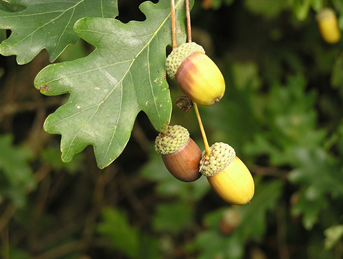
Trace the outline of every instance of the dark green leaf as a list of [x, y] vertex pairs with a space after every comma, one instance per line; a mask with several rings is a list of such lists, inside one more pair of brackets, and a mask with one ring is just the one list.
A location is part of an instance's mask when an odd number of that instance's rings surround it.
[[79, 38], [72, 29], [76, 21], [84, 17], [115, 17], [118, 13], [117, 4], [117, 0], [70, 0], [66, 1], [50, 0], [37, 0], [33, 1], [23, 0], [9, 0], [10, 4], [26, 6], [26, 9], [18, 12], [7, 12], [0, 10], [0, 28], [13, 30], [11, 36], [0, 44], [0, 53], [6, 56], [13, 55], [17, 55], [17, 64], [25, 64], [29, 62], [44, 48], [48, 51], [51, 63], [57, 58], [69, 44], [74, 44]]
[[33, 257], [31, 255], [26, 252], [18, 248], [11, 245], [9, 247], [3, 246], [0, 248], [0, 252], [1, 258], [22, 259], [29, 259]]
[[172, 204], [171, 203], [161, 204], [158, 205], [156, 211], [157, 209], [153, 222], [154, 229], [157, 231], [167, 231], [176, 234], [188, 227], [192, 225], [193, 219], [193, 208], [186, 203], [181, 202]]
[[328, 155], [323, 149], [319, 148], [313, 150], [302, 148], [295, 148], [292, 153], [293, 159], [293, 163], [298, 167], [289, 174], [289, 180], [294, 183], [302, 183], [313, 187], [313, 189], [321, 195], [326, 194], [330, 194], [335, 197], [339, 196], [343, 197], [343, 175], [342, 166], [336, 161], [330, 158]]
[[196, 237], [195, 244], [201, 251], [199, 258], [198, 256], [199, 259], [216, 258], [222, 258], [224, 254], [224, 250], [226, 246], [226, 241], [223, 237], [218, 231], [213, 230], [209, 230], [201, 233]]
[[308, 15], [308, 13], [310, 9], [311, 0], [294, 0], [293, 3], [293, 11], [295, 15], [298, 20], [302, 21], [306, 19]]
[[80, 154], [74, 158], [74, 160], [68, 163], [64, 163], [60, 158], [60, 151], [59, 149], [51, 148], [47, 148], [42, 150], [40, 155], [43, 161], [47, 163], [51, 166], [51, 168], [58, 170], [62, 169], [66, 169], [68, 172], [73, 173], [82, 168], [82, 162], [83, 158], [82, 154]]
[[256, 187], [256, 192], [250, 204], [241, 207], [242, 219], [241, 223], [235, 234], [240, 235], [244, 239], [249, 237], [253, 237], [259, 240], [265, 232], [267, 223], [266, 218], [266, 213], [269, 211], [275, 210], [277, 203], [278, 199], [282, 192], [282, 187], [283, 185], [281, 180], [275, 180], [265, 184], [258, 184]]
[[331, 80], [331, 84], [336, 88], [339, 90], [341, 97], [343, 97], [343, 87], [342, 89], [343, 81], [343, 52], [336, 60], [332, 71]]
[[248, 10], [254, 13], [264, 15], [264, 16], [272, 18], [277, 16], [280, 12], [288, 7], [289, 7], [289, 3], [287, 1], [281, 0], [276, 0], [278, 1], [272, 0], [262, 0], [258, 1], [250, 0], [245, 0], [245, 5]]
[[325, 136], [325, 131], [316, 129], [317, 118], [314, 108], [316, 97], [315, 92], [306, 92], [305, 88], [306, 84], [305, 78], [300, 75], [289, 77], [286, 86], [282, 86], [278, 84], [274, 84], [268, 97], [264, 101], [264, 110], [262, 110], [263, 117], [261, 119], [266, 127], [255, 135], [253, 141], [245, 146], [245, 151], [250, 154], [269, 154], [272, 164], [276, 165], [280, 165], [292, 163], [293, 159], [292, 152], [295, 147], [312, 148], [322, 144]]
[[331, 249], [337, 242], [337, 241], [343, 237], [343, 225], [334, 225], [324, 231], [325, 237], [326, 235], [325, 242], [325, 249]]
[[122, 212], [119, 211], [112, 208], [108, 208], [103, 210], [103, 219], [105, 220], [97, 225], [97, 232], [107, 236], [111, 239], [113, 248], [118, 250], [124, 253], [131, 258], [136, 258], [138, 254], [139, 244], [139, 239], [138, 230], [135, 228], [130, 226], [127, 220], [127, 216]]
[[24, 205], [26, 197], [26, 191], [31, 190], [36, 186], [36, 182], [31, 168], [29, 162], [32, 158], [33, 155], [31, 151], [23, 147], [13, 146], [12, 141], [12, 136], [8, 135], [1, 135], [0, 140], [0, 195], [9, 196], [16, 206], [20, 207]]

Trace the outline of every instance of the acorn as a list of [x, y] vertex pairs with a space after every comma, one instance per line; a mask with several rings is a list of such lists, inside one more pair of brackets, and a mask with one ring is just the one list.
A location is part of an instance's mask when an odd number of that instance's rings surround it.
[[193, 42], [189, 43], [185, 43], [174, 49], [166, 59], [166, 70], [168, 75], [171, 79], [175, 79], [182, 90], [191, 100], [198, 104], [207, 106], [212, 105], [220, 101], [225, 91], [225, 83], [224, 78], [218, 67], [216, 65], [205, 53], [203, 47]]
[[323, 39], [328, 43], [332, 44], [337, 43], [340, 39], [341, 35], [338, 24], [336, 15], [334, 11], [332, 9], [328, 8], [324, 8], [317, 14], [317, 18], [319, 30]]
[[162, 159], [166, 167], [171, 174], [176, 178], [181, 181], [185, 182], [189, 182], [197, 180], [201, 175], [199, 169], [200, 161], [202, 157], [202, 153], [199, 147], [190, 136], [190, 135], [187, 129], [179, 125], [175, 125], [173, 126], [169, 126], [166, 131], [159, 134], [155, 140], [155, 148], [156, 152], [162, 155]]
[[240, 224], [242, 219], [241, 213], [238, 208], [238, 207], [234, 206], [236, 207], [231, 207], [225, 210], [221, 219], [220, 220], [219, 225], [219, 229], [222, 234], [226, 235], [232, 233]]
[[200, 162], [200, 172], [205, 176], [206, 176], [211, 186], [222, 199], [232, 204], [239, 205], [243, 205], [249, 203], [254, 194], [254, 181], [248, 169], [242, 161], [237, 157], [233, 148], [227, 144], [220, 142], [212, 145], [210, 154], [208, 156], [204, 150], [202, 158]]

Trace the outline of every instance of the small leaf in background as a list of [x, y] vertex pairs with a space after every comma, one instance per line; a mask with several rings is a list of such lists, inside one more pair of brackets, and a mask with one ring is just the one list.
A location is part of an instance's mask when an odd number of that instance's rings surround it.
[[[197, 247], [201, 252], [198, 258], [198, 259], [219, 258], [223, 258], [224, 256], [224, 252], [227, 247], [227, 241], [218, 231], [214, 230], [211, 229], [203, 232], [197, 235], [195, 241], [194, 240], [195, 247]], [[241, 246], [237, 246], [238, 248]], [[236, 258], [231, 258], [234, 259]]]
[[335, 225], [326, 229], [324, 232], [326, 238], [325, 239], [325, 243], [324, 245], [325, 249], [331, 249], [343, 236], [343, 225]]
[[182, 202], [175, 203], [167, 203], [163, 204], [163, 203], [157, 205], [156, 210], [156, 214], [153, 220], [153, 226], [156, 231], [162, 231], [160, 232], [166, 231], [175, 234], [177, 234], [188, 227], [192, 226], [194, 220], [193, 215], [193, 208], [186, 203]]
[[108, 208], [103, 210], [103, 221], [97, 225], [97, 232], [103, 235], [107, 236], [111, 239], [113, 248], [118, 250], [122, 252], [126, 255], [131, 258], [136, 258], [138, 254], [139, 248], [139, 233], [137, 228], [130, 226], [127, 220], [127, 216], [123, 213], [113, 208]]
[[[146, 20], [142, 22], [132, 21], [125, 24], [115, 19], [93, 18], [88, 17], [78, 20], [74, 27], [75, 33], [96, 48], [91, 54], [84, 58], [67, 62], [49, 65], [38, 74], [35, 80], [35, 85], [42, 93], [50, 96], [70, 93], [69, 101], [48, 117], [44, 125], [44, 129], [51, 134], [62, 134], [61, 142], [62, 160], [66, 162], [70, 161], [75, 154], [80, 152], [88, 145], [93, 145], [98, 168], [104, 168], [114, 161], [122, 152], [128, 142], [136, 116], [141, 111], [145, 112], [156, 130], [161, 131], [165, 129], [170, 120], [172, 106], [167, 82], [165, 76], [165, 58], [166, 46], [171, 43], [170, 7], [168, 1], [161, 1], [157, 4], [147, 1], [140, 5], [141, 10], [146, 16]], [[175, 4], [177, 14], [178, 28], [184, 28], [184, 0], [178, 0]], [[183, 33], [177, 37], [180, 43], [185, 37]]]
[[267, 223], [266, 216], [267, 212], [275, 210], [278, 200], [282, 192], [283, 188], [283, 182], [280, 180], [275, 180], [265, 183], [261, 183], [257, 184], [256, 188], [256, 192], [250, 204], [240, 207], [241, 211], [242, 217], [241, 223], [239, 228], [237, 228], [237, 232], [241, 234], [244, 238], [251, 237], [255, 238], [257, 240], [261, 239], [266, 229]]
[[289, 2], [282, 0], [261, 0], [257, 1], [251, 0], [245, 0], [244, 2], [245, 6], [250, 12], [270, 18], [273, 18], [280, 14], [284, 9], [289, 8]]
[[292, 158], [293, 164], [297, 167], [289, 175], [289, 179], [291, 182], [299, 184], [302, 183], [313, 187], [320, 195], [327, 194], [331, 195], [333, 197], [343, 197], [343, 176], [342, 165], [338, 162], [330, 158], [328, 154], [322, 149], [318, 147], [318, 148], [313, 150], [302, 148], [294, 148], [292, 153], [293, 159]]
[[293, 13], [294, 13], [296, 18], [300, 21], [304, 21], [307, 17], [310, 9], [310, 6], [311, 0], [294, 0], [293, 3]]
[[323, 196], [315, 197], [308, 197], [311, 196], [311, 190], [304, 188], [299, 194], [298, 200], [293, 205], [291, 209], [291, 213], [293, 216], [297, 216], [302, 215], [302, 219], [303, 225], [307, 230], [311, 230], [316, 223], [318, 222], [319, 216], [320, 211], [327, 208], [328, 207], [328, 203], [324, 197]]
[[340, 54], [338, 58], [337, 58], [333, 67], [332, 73], [331, 76], [331, 82], [332, 86], [336, 88], [339, 92], [342, 98], [343, 98], [343, 87], [342, 89], [343, 81], [343, 72], [342, 74], [343, 68], [343, 53]]
[[235, 62], [232, 66], [233, 74], [236, 88], [241, 90], [244, 89], [254, 89], [259, 88], [261, 84], [261, 80], [258, 74], [259, 73], [257, 64], [253, 62], [247, 62], [243, 63], [239, 62]]
[[35, 188], [36, 182], [31, 168], [29, 163], [33, 156], [31, 151], [23, 147], [19, 146], [15, 146], [12, 144], [13, 140], [11, 135], [0, 135], [0, 196], [8, 196], [12, 201], [16, 207], [21, 207], [25, 204], [26, 200], [26, 192]]
[[299, 201], [292, 207], [292, 214], [297, 215], [303, 214], [303, 223], [306, 229], [310, 229], [317, 223], [320, 212], [329, 206], [329, 202], [328, 197], [334, 198], [343, 197], [343, 177], [342, 166], [336, 161], [330, 158], [324, 150], [320, 148], [313, 150], [302, 148], [295, 148], [292, 153], [293, 158], [292, 160], [296, 169], [291, 171], [288, 178], [290, 182], [299, 184], [303, 186]]
[[0, 249], [0, 254], [1, 258], [19, 259], [32, 259], [32, 256], [26, 252], [21, 250], [18, 248], [11, 245], [8, 247], [5, 246], [7, 245], [2, 245]]
[[264, 100], [263, 117], [260, 118], [266, 126], [263, 131], [256, 133], [253, 141], [245, 145], [244, 150], [249, 154], [266, 154], [270, 156], [271, 163], [274, 165], [282, 165], [292, 163], [294, 156], [292, 155], [295, 147], [312, 148], [322, 144], [325, 137], [325, 131], [317, 129], [317, 116], [314, 108], [316, 97], [315, 92], [307, 92], [305, 88], [306, 84], [305, 78], [301, 75], [290, 76], [285, 86], [275, 83], [272, 88], [268, 98]]
[[86, 1], [74, 0], [68, 1], [48, 0], [31, 1], [17, 0], [12, 0], [8, 3], [25, 6], [26, 9], [16, 12], [7, 12], [0, 10], [0, 27], [3, 29], [10, 29], [12, 32], [9, 38], [1, 43], [0, 48], [1, 54], [6, 56], [13, 55], [17, 55], [17, 60], [18, 64], [25, 64], [29, 62], [44, 48], [48, 51], [51, 63], [61, 54], [68, 45], [76, 43], [78, 37], [73, 30], [73, 26], [78, 19], [85, 17], [99, 17], [106, 18], [115, 17], [118, 13], [117, 0], [106, 0]]
[[139, 259], [156, 258], [160, 258], [159, 244], [157, 240], [152, 237], [148, 236], [149, 235], [140, 234], [139, 241], [139, 250], [136, 258]]
[[70, 173], [74, 173], [84, 166], [82, 165], [83, 159], [83, 155], [81, 154], [76, 155], [73, 160], [67, 163], [64, 163], [61, 159], [61, 155], [60, 150], [55, 148], [50, 147], [46, 147], [48, 148], [43, 149], [40, 154], [42, 161], [48, 163], [51, 167], [51, 168], [56, 170], [65, 169]]
[[225, 213], [225, 208], [221, 208], [216, 211], [208, 213], [204, 221], [209, 228], [202, 233], [198, 235], [195, 241], [195, 245], [201, 252], [202, 258], [216, 258], [214, 257], [235, 259], [242, 258], [244, 251], [244, 245], [249, 239], [261, 240], [266, 230], [267, 224], [267, 212], [275, 210], [277, 203], [282, 192], [282, 187], [283, 183], [279, 180], [275, 180], [267, 183], [260, 183], [259, 179], [256, 180], [256, 192], [250, 204], [238, 207], [239, 212], [241, 217], [240, 222], [236, 229], [228, 235], [223, 235], [220, 231], [220, 222]]
[[319, 11], [323, 8], [324, 2], [321, 0], [311, 0], [311, 5], [314, 11], [318, 12]]

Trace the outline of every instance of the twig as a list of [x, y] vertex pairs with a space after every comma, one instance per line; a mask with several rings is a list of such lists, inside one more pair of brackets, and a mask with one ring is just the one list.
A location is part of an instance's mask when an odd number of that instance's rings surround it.
[[67, 243], [34, 257], [31, 259], [51, 259], [60, 258], [73, 252], [79, 251], [80, 252], [85, 249], [89, 246], [90, 248], [95, 247], [107, 247], [109, 246], [111, 241], [109, 239], [103, 238], [99, 238], [94, 240], [93, 240], [91, 244], [86, 243], [81, 241], [76, 241]]
[[[194, 102], [193, 101], [193, 105], [198, 121], [198, 122], [202, 136], [205, 148], [206, 156], [209, 156], [211, 150], [209, 146], [204, 128], [202, 122], [200, 114], [198, 108], [197, 104]], [[189, 4], [189, 0], [185, 0], [186, 10], [187, 28], [187, 38], [189, 43], [192, 42], [191, 24], [190, 11]]]
[[5, 230], [6, 231], [1, 232], [1, 247], [3, 259], [10, 259], [9, 244], [9, 232], [7, 227]]
[[7, 225], [9, 221], [13, 216], [15, 212], [17, 209], [13, 204], [9, 204], [11, 205], [8, 205], [5, 211], [1, 217], [0, 220], [0, 233], [2, 232]]
[[170, 0], [171, 10], [171, 19], [172, 35], [172, 47], [173, 49], [177, 48], [177, 44], [176, 29], [175, 12], [175, 5], [174, 0]]
[[288, 177], [289, 171], [273, 167], [264, 167], [256, 165], [254, 165], [250, 170], [252, 173], [260, 175], [269, 176], [273, 176], [281, 178], [286, 180]]
[[189, 1], [190, 0], [185, 0], [186, 10], [187, 27], [187, 38], [189, 43], [192, 42], [191, 24], [190, 12]]
[[202, 122], [198, 108], [197, 104], [194, 102], [193, 101], [193, 105], [198, 121], [198, 122], [202, 136], [204, 144], [206, 155], [207, 157], [210, 154], [211, 150], [208, 143], [206, 135]]
[[276, 211], [277, 225], [277, 244], [278, 248], [279, 256], [280, 259], [289, 259], [289, 253], [287, 245], [285, 241], [286, 231], [287, 229], [285, 215], [285, 206], [282, 202], [279, 207], [278, 207]]

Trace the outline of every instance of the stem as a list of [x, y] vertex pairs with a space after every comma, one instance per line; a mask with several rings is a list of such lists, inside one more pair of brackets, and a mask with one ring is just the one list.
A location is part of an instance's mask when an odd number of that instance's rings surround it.
[[[206, 156], [209, 156], [211, 151], [211, 150], [208, 143], [207, 138], [202, 122], [200, 114], [198, 108], [197, 104], [194, 102], [193, 101], [193, 105], [198, 121], [198, 122], [202, 136], [205, 148]], [[187, 40], [190, 44], [192, 42], [191, 25], [190, 11], [189, 4], [189, 0], [185, 0], [186, 10], [187, 28]]]
[[191, 25], [190, 11], [189, 4], [189, 0], [185, 0], [186, 10], [187, 27], [187, 36], [189, 44], [191, 42], [192, 42]]
[[171, 19], [172, 35], [172, 47], [173, 49], [177, 48], [177, 44], [176, 29], [175, 12], [175, 5], [174, 0], [170, 0], [171, 10]]
[[208, 143], [206, 135], [201, 119], [197, 104], [194, 102], [193, 101], [193, 105], [198, 121], [198, 122], [202, 136], [205, 148], [206, 156], [209, 156], [211, 151], [211, 150]]

